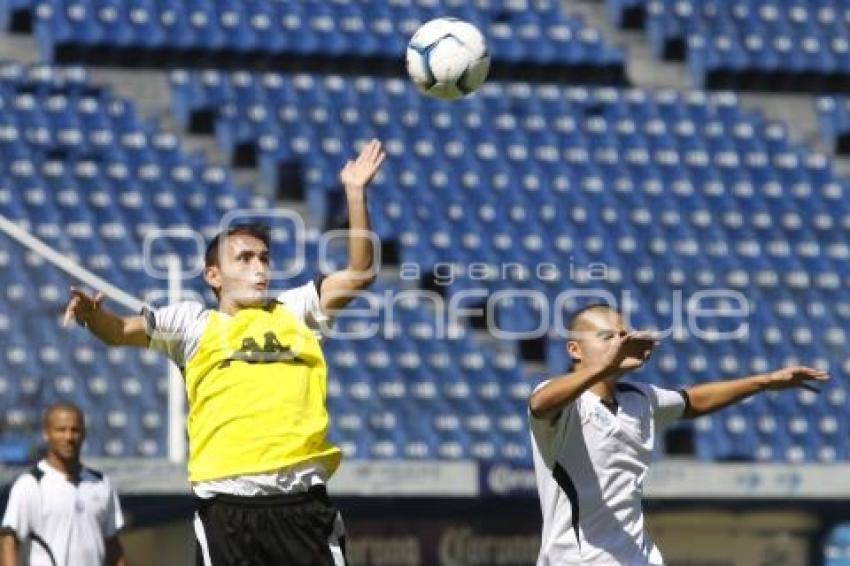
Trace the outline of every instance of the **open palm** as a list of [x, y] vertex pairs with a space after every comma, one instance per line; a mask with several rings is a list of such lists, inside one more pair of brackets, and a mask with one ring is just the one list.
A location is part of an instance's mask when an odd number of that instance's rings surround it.
[[788, 389], [803, 386], [811, 381], [820, 382], [826, 381], [830, 378], [827, 372], [807, 367], [787, 367], [769, 374], [769, 381], [767, 387], [770, 389]]
[[379, 170], [386, 157], [386, 153], [383, 151], [381, 142], [376, 139], [371, 139], [363, 148], [358, 156], [353, 160], [349, 160], [343, 168], [340, 174], [340, 180], [345, 187], [364, 187], [369, 184]]

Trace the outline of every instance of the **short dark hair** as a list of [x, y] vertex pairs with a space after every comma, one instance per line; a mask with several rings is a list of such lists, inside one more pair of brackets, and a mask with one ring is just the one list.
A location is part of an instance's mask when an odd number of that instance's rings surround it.
[[571, 317], [568, 324], [568, 336], [572, 337], [575, 334], [578, 323], [582, 316], [587, 313], [600, 310], [604, 310], [618, 314], [621, 314], [621, 311], [615, 307], [605, 303], [594, 303], [585, 306], [576, 311]]
[[85, 418], [81, 409], [74, 403], [67, 401], [59, 401], [50, 405], [44, 412], [43, 423], [44, 428], [46, 429], [53, 414], [60, 411], [73, 412], [79, 416], [84, 426], [85, 426]]
[[247, 235], [252, 236], [260, 240], [265, 244], [267, 248], [270, 247], [270, 228], [264, 224], [257, 223], [236, 225], [228, 229], [219, 233], [214, 237], [206, 248], [204, 260], [205, 262], [205, 267], [219, 266], [219, 253], [220, 243], [228, 237], [236, 235]]

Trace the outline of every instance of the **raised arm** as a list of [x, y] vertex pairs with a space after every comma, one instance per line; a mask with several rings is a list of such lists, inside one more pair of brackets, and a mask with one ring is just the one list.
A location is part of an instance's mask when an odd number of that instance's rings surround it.
[[134, 346], [143, 348], [148, 346], [149, 340], [145, 328], [144, 320], [141, 316], [121, 317], [104, 308], [103, 304], [105, 297], [102, 293], [98, 293], [93, 297], [78, 289], [71, 287], [71, 297], [65, 311], [63, 323], [66, 327], [74, 321], [89, 329], [94, 335], [106, 344], [112, 346]]
[[586, 360], [585, 365], [566, 375], [553, 378], [544, 386], [534, 392], [529, 399], [529, 409], [534, 417], [543, 419], [554, 417], [565, 407], [576, 400], [585, 391], [597, 383], [621, 373], [639, 368], [648, 357], [656, 341], [655, 336], [650, 333], [640, 332], [623, 332], [609, 337], [610, 343], [604, 355], [595, 360]]
[[808, 382], [815, 381], [825, 381], [830, 378], [826, 372], [806, 367], [789, 367], [774, 372], [725, 381], [714, 381], [693, 386], [687, 389], [689, 403], [683, 416], [688, 418], [692, 418], [708, 414], [726, 407], [757, 393], [768, 389], [779, 390], [800, 387], [805, 387]]
[[322, 310], [329, 315], [345, 307], [354, 297], [357, 291], [367, 288], [374, 280], [376, 276], [374, 262], [376, 236], [372, 232], [368, 213], [366, 188], [380, 168], [386, 156], [379, 140], [371, 140], [362, 150], [355, 160], [347, 162], [340, 175], [347, 199], [349, 223], [348, 248], [348, 265], [343, 269], [333, 273], [323, 280], [322, 287], [319, 291]]

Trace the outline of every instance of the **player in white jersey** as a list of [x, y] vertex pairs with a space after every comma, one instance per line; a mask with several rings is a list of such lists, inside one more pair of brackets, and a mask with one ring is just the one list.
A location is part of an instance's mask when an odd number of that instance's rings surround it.
[[594, 305], [576, 312], [569, 325], [570, 337], [566, 345], [574, 366], [568, 374], [547, 380], [535, 389], [528, 403], [535, 471], [543, 518], [542, 542], [537, 564], [541, 566], [610, 565], [644, 566], [664, 564], [659, 550], [645, 531], [642, 507], [642, 491], [658, 431], [667, 423], [682, 416], [690, 418], [710, 413], [764, 390], [811, 386], [806, 382], [828, 380], [827, 373], [809, 368], [795, 367], [734, 380], [709, 382], [675, 392], [644, 383], [619, 383], [620, 377], [644, 365], [657, 342], [654, 333], [629, 331], [619, 313], [607, 305]]
[[[46, 411], [44, 421], [44, 435], [48, 449], [47, 456], [16, 480], [12, 487], [0, 530], [0, 565], [16, 566], [20, 553], [27, 557], [23, 563], [34, 566], [126, 566], [127, 562], [118, 534], [123, 525], [123, 518], [118, 498], [107, 476], [80, 463], [80, 452], [85, 435], [84, 420], [81, 410], [73, 404], [62, 402], [53, 405]], [[21, 542], [29, 542], [29, 552], [20, 552]]]

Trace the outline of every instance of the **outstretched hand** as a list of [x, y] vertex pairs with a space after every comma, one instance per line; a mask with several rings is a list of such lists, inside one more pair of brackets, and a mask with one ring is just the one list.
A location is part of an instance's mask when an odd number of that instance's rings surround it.
[[827, 372], [807, 367], [788, 367], [769, 373], [766, 388], [776, 390], [788, 389], [797, 387], [812, 388], [812, 382], [823, 382], [828, 381], [830, 377]]
[[345, 188], [362, 188], [369, 184], [379, 170], [386, 157], [386, 153], [383, 151], [381, 142], [376, 139], [371, 139], [363, 148], [358, 156], [353, 160], [349, 160], [340, 172], [340, 179]]
[[65, 311], [62, 325], [68, 327], [74, 320], [78, 323], [83, 324], [88, 316], [99, 308], [105, 299], [105, 295], [101, 292], [91, 296], [80, 290], [72, 286], [70, 290], [71, 297]]

